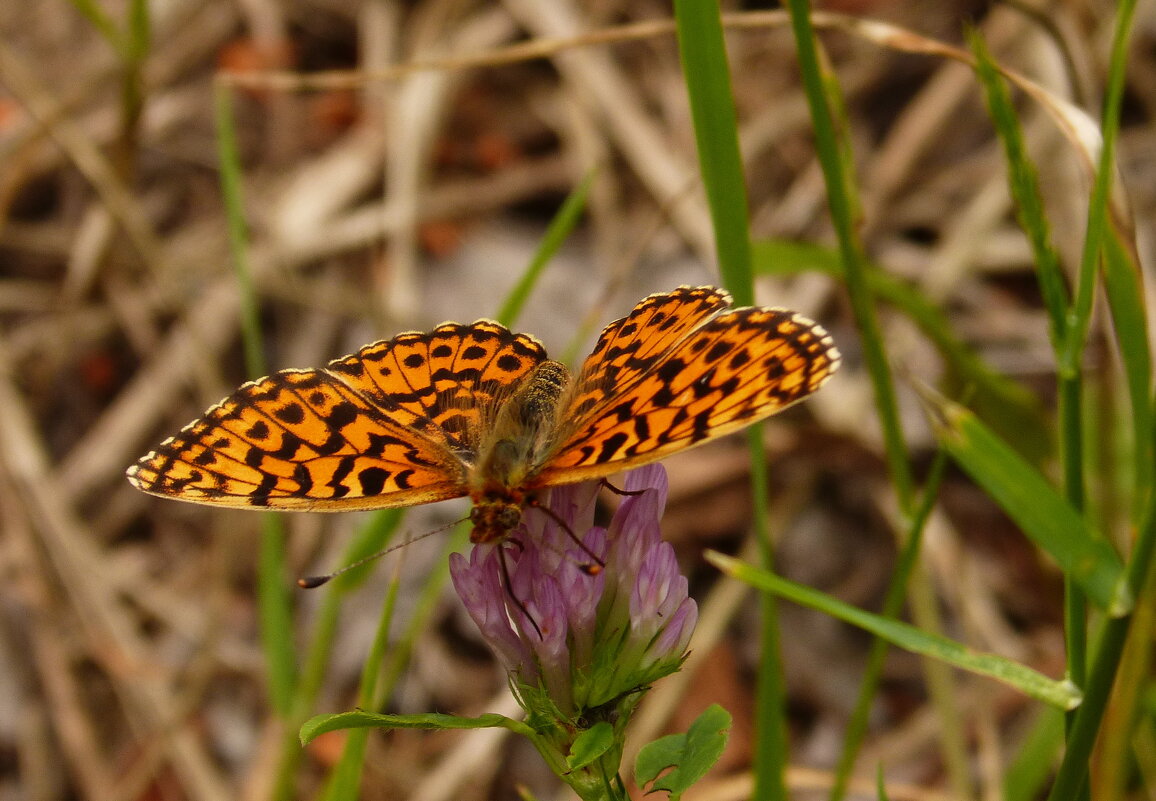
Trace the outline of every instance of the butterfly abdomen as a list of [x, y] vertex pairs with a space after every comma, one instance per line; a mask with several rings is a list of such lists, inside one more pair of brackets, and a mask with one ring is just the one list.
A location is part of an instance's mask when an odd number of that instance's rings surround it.
[[539, 430], [545, 425], [552, 425], [560, 398], [569, 380], [569, 372], [565, 366], [559, 362], [550, 360], [539, 365], [525, 386], [510, 402], [511, 411], [527, 430]]
[[519, 485], [543, 451], [550, 435], [555, 429], [560, 398], [569, 381], [569, 373], [565, 366], [555, 361], [545, 361], [537, 367], [522, 385], [501, 407], [487, 442], [482, 444], [475, 483], [475, 490], [488, 490]]

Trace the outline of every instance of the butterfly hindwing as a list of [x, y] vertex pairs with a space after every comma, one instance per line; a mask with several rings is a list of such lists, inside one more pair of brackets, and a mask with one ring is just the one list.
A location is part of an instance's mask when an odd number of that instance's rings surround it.
[[445, 443], [447, 447], [469, 461], [476, 452], [484, 428], [492, 423], [498, 407], [546, 357], [543, 347], [531, 336], [513, 333], [493, 321], [479, 320], [472, 324], [443, 323], [428, 333], [409, 332], [365, 347], [354, 354], [331, 362], [326, 369], [369, 399], [398, 424], [422, 432], [425, 436]]

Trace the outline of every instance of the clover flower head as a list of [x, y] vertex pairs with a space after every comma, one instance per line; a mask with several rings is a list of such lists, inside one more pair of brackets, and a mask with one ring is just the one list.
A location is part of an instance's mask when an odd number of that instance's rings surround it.
[[[666, 502], [667, 484], [664, 468], [652, 464], [625, 475], [625, 497], [606, 528], [593, 525], [597, 481], [554, 488], [542, 501], [554, 514], [529, 508], [522, 522], [503, 543], [475, 546], [468, 557], [455, 553], [450, 562], [452, 581], [472, 618], [509, 673], [510, 681], [531, 722], [544, 733], [538, 748], [551, 761], [564, 760], [575, 733], [599, 721], [610, 721], [619, 735], [648, 685], [679, 668], [697, 619], [697, 604], [689, 597], [687, 579], [680, 574], [673, 547], [662, 540], [659, 524]], [[564, 778], [581, 794], [580, 777], [572, 772]]]

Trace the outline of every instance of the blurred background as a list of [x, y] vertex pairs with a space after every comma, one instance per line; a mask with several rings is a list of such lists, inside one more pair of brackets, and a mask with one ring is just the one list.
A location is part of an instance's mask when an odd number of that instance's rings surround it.
[[[378, 562], [371, 578], [333, 613], [321, 592], [296, 590], [294, 578], [335, 569], [367, 515], [289, 515], [284, 586], [293, 608], [289, 654], [304, 666], [326, 620], [334, 626], [308, 707], [286, 715], [271, 698], [256, 605], [261, 516], [159, 500], [131, 489], [124, 468], [247, 378], [240, 333], [243, 310], [220, 182], [216, 114], [227, 106], [239, 139], [248, 253], [269, 369], [316, 366], [399, 331], [492, 316], [526, 269], [562, 200], [595, 169], [585, 218], [541, 276], [517, 325], [573, 364], [602, 327], [650, 292], [719, 280], [669, 5], [617, 0], [414, 0], [168, 0], [150, 5], [149, 37], [134, 36], [130, 3], [51, 0], [0, 6], [0, 801], [314, 798], [339, 754], [341, 735], [322, 738], [292, 758], [295, 716], [350, 709], [388, 585], [401, 582], [393, 631], [397, 678], [389, 711], [513, 714], [504, 677], [451, 592], [443, 591], [446, 535], [428, 536]], [[1014, 5], [843, 0], [824, 4], [823, 43], [845, 93], [863, 201], [862, 232], [871, 260], [922, 298], [958, 345], [996, 378], [991, 422], [1036, 462], [1050, 465], [1054, 364], [1027, 241], [1015, 223], [1001, 150], [970, 68], [850, 29], [845, 16], [883, 21], [929, 40], [960, 47], [967, 24], [980, 29], [996, 58], [1098, 118], [1114, 4], [1090, 0]], [[878, 609], [895, 557], [898, 522], [859, 346], [842, 287], [821, 269], [834, 253], [823, 182], [786, 18], [758, 3], [723, 3], [759, 268], [758, 301], [793, 308], [823, 323], [844, 353], [843, 369], [816, 397], [765, 424], [777, 566], [786, 575], [863, 608]], [[741, 436], [666, 459], [673, 491], [663, 531], [678, 551], [703, 614], [686, 671], [648, 697], [641, 726], [649, 737], [677, 730], [716, 701], [736, 716], [729, 747], [695, 799], [748, 796], [758, 600], [701, 561], [704, 548], [742, 554], [750, 526], [749, 461]], [[988, 498], [951, 470], [929, 523], [918, 581], [949, 636], [1059, 676], [1063, 671], [1061, 578]], [[375, 734], [369, 740], [362, 799], [511, 799], [525, 785], [542, 798], [557, 797], [557, 787], [527, 744], [489, 732]], [[782, 610], [795, 798], [825, 797], [870, 642], [864, 632], [784, 603]], [[890, 652], [852, 797], [874, 797], [875, 766], [884, 763], [892, 799], [955, 799], [941, 708], [929, 706], [926, 667], [916, 656]], [[989, 680], [948, 672], [973, 797], [998, 798], [991, 786], [1041, 715], [1039, 704]], [[1118, 151], [1146, 265], [1154, 263], [1150, 225], [1156, 205], [1156, 5], [1139, 7]], [[1016, 95], [1064, 266], [1078, 265], [1089, 184], [1078, 155], [1038, 104]], [[949, 381], [951, 370], [910, 316], [884, 304], [881, 321], [901, 387], [904, 432], [919, 469], [930, 462], [935, 442], [908, 380]], [[415, 538], [460, 519], [467, 507], [451, 503], [410, 510], [400, 529]], [[1088, 370], [1105, 374], [1115, 357], [1094, 330]], [[1099, 403], [1117, 404], [1119, 388], [1105, 379]], [[1099, 456], [1117, 458], [1107, 435]]]

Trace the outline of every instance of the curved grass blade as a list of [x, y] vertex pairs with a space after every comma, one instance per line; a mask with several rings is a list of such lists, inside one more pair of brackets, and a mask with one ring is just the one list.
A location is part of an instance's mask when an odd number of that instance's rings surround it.
[[1034, 543], [1053, 558], [1067, 576], [1085, 592], [1091, 600], [1114, 617], [1126, 614], [1132, 607], [1133, 597], [1125, 577], [1122, 562], [1110, 543], [1092, 532], [1083, 516], [1032, 466], [1023, 459], [967, 409], [917, 385], [927, 404], [940, 440], [949, 453], [978, 484], [986, 490]]
[[865, 630], [903, 649], [939, 660], [970, 672], [989, 677], [1013, 687], [1027, 695], [1063, 710], [1075, 709], [1083, 699], [1080, 690], [1068, 680], [1054, 680], [1020, 663], [992, 654], [977, 652], [955, 641], [926, 632], [913, 626], [854, 607], [808, 587], [787, 580], [717, 552], [707, 551], [705, 557], [722, 571], [755, 587], [824, 613]]

